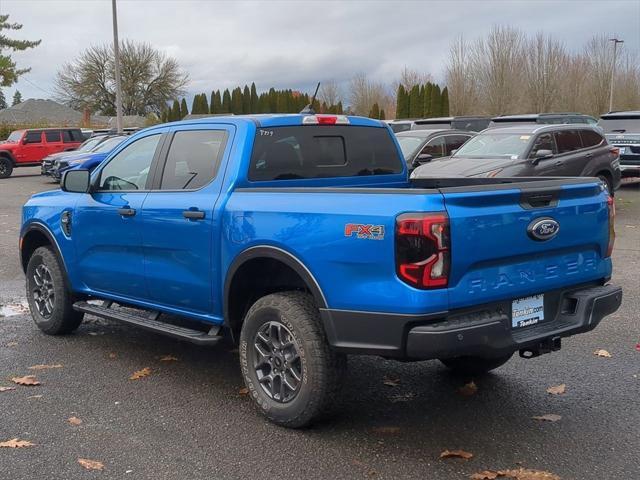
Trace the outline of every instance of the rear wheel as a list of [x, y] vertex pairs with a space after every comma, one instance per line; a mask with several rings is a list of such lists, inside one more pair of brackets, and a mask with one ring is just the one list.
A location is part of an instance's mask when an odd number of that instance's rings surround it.
[[346, 365], [346, 356], [337, 353], [330, 348], [321, 325], [318, 310], [310, 295], [300, 292], [284, 292], [268, 295], [256, 301], [247, 314], [243, 323], [240, 340], [240, 358], [243, 377], [250, 394], [262, 414], [274, 423], [291, 428], [300, 428], [308, 425], [322, 415], [333, 402], [340, 385], [340, 380]]
[[612, 181], [609, 177], [608, 175], [602, 173], [598, 175], [598, 177], [603, 184], [605, 185], [610, 196], [614, 196], [614, 191]]
[[9, 158], [5, 157], [0, 157], [0, 178], [7, 178], [11, 176], [13, 169], [13, 164]]
[[64, 272], [53, 250], [47, 245], [36, 249], [31, 256], [28, 263], [26, 274], [26, 281], [27, 297], [32, 317], [38, 327], [45, 333], [52, 335], [66, 334], [74, 330], [81, 324], [84, 314], [73, 309], [74, 295], [68, 290], [64, 277]]
[[514, 353], [503, 356], [490, 358], [473, 356], [465, 356], [447, 359], [441, 359], [440, 361], [455, 374], [466, 375], [479, 375], [484, 374], [501, 366], [508, 362]]

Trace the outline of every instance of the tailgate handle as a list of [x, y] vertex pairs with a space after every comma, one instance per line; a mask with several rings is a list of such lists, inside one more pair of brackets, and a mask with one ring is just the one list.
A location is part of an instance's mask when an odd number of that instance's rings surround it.
[[528, 209], [534, 208], [555, 207], [558, 201], [556, 193], [530, 193], [522, 192], [520, 204], [523, 208]]

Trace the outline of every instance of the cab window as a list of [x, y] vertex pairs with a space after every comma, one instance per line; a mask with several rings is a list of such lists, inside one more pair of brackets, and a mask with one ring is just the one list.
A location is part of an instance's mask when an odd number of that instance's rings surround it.
[[38, 130], [39, 131], [28, 131], [25, 136], [25, 142], [26, 144], [30, 144], [41, 143], [42, 141], [42, 131]]
[[98, 190], [105, 191], [122, 190], [133, 191], [146, 189], [147, 181], [152, 163], [161, 135], [157, 134], [142, 138], [127, 146], [111, 159], [107, 165], [102, 169], [98, 186]]
[[58, 143], [61, 141], [60, 132], [59, 130], [46, 130], [45, 133], [46, 142], [49, 143]]
[[559, 154], [567, 153], [578, 150], [582, 148], [582, 141], [578, 130], [561, 130], [554, 133], [554, 136]]
[[430, 155], [434, 158], [444, 157], [445, 153], [445, 138], [441, 136], [435, 138], [431, 140], [425, 145], [420, 153]]

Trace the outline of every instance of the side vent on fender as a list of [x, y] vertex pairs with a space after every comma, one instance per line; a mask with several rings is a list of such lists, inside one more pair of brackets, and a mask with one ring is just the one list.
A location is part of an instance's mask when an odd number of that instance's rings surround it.
[[64, 211], [61, 216], [61, 228], [63, 232], [67, 237], [71, 236], [72, 225], [72, 221], [71, 212], [69, 211]]

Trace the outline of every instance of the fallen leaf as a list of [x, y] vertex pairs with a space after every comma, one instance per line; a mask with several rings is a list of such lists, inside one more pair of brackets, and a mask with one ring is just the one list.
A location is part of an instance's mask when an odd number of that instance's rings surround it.
[[383, 426], [381, 427], [375, 427], [371, 430], [375, 433], [382, 434], [396, 434], [400, 432], [400, 427], [392, 426]]
[[474, 381], [471, 381], [458, 389], [458, 393], [459, 393], [464, 396], [471, 396], [477, 393], [478, 388]]
[[43, 395], [35, 395], [27, 397], [27, 399], [38, 399], [43, 397]]
[[20, 448], [27, 447], [35, 445], [29, 441], [21, 440], [17, 439], [19, 438], [15, 438], [4, 442], [0, 442], [0, 448]]
[[595, 355], [599, 357], [611, 358], [611, 354], [606, 350], [602, 349], [599, 349], [595, 351], [594, 354]]
[[174, 356], [170, 355], [166, 355], [162, 357], [161, 356], [160, 361], [168, 362], [173, 361], [178, 361], [178, 358]]
[[113, 352], [110, 352], [112, 353], [108, 353], [110, 354], [108, 355], [110, 359], [115, 359], [117, 358], [117, 354]]
[[566, 384], [561, 384], [559, 385], [550, 387], [546, 390], [549, 394], [556, 395], [560, 395], [565, 393], [566, 389]]
[[636, 351], [640, 352], [640, 343], [639, 343], [637, 344], [636, 345]]
[[440, 453], [440, 458], [458, 458], [469, 459], [473, 458], [474, 455], [472, 453], [462, 450], [444, 450], [444, 451]]
[[383, 382], [384, 385], [392, 387], [398, 386], [400, 383], [400, 379], [398, 378], [384, 377]]
[[533, 416], [532, 418], [537, 420], [544, 421], [555, 422], [563, 418], [559, 415], [555, 414], [544, 414], [546, 415], [537, 416]]
[[45, 364], [41, 364], [39, 365], [35, 365], [28, 368], [31, 370], [41, 370], [52, 369], [61, 368], [64, 366], [60, 364], [47, 365]]
[[244, 387], [239, 389], [238, 394], [242, 396], [247, 395], [248, 395], [249, 391], [250, 390], [246, 387]]
[[403, 402], [407, 402], [412, 400], [416, 397], [416, 393], [408, 392], [410, 393], [399, 394], [393, 395], [389, 397], [389, 399], [392, 403]]
[[41, 385], [41, 384], [36, 378], [33, 374], [28, 376], [20, 377], [13, 377], [11, 380], [15, 383], [19, 385], [28, 386], [34, 386]]
[[137, 380], [148, 376], [151, 374], [151, 370], [148, 366], [144, 368], [135, 372], [130, 376], [130, 380]]
[[485, 470], [485, 471], [480, 472], [472, 474], [470, 477], [473, 480], [493, 480], [497, 478], [499, 474], [497, 472]]
[[520, 468], [516, 470], [506, 470], [498, 472], [499, 476], [510, 478], [517, 480], [561, 480], [559, 476], [549, 472], [543, 471]]
[[18, 342], [10, 342], [6, 344], [7, 347], [11, 347], [19, 345], [18, 344]]
[[101, 462], [94, 460], [78, 458], [78, 463], [83, 467], [88, 470], [103, 470], [105, 466]]
[[78, 425], [82, 424], [82, 420], [74, 416], [72, 417], [71, 417], [67, 420], [68, 422], [69, 423], [73, 425]]
[[14, 390], [17, 388], [13, 387], [4, 387], [0, 386], [0, 392], [11, 391], [9, 390]]

